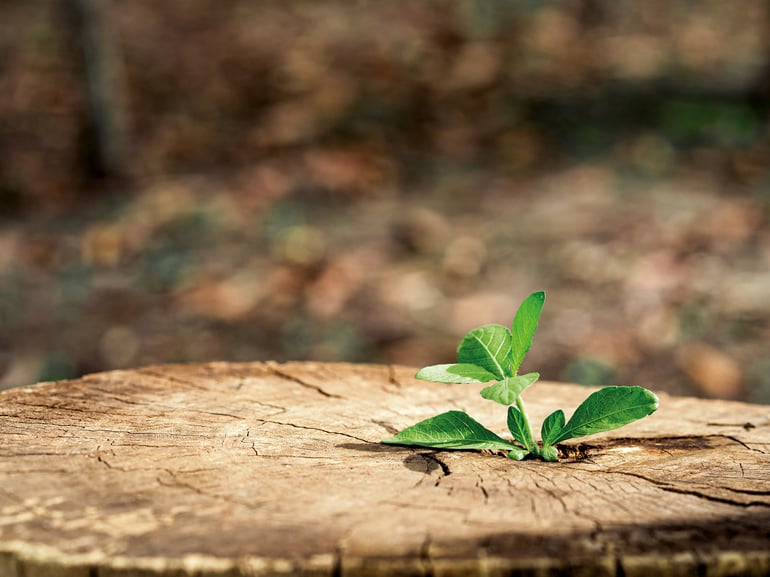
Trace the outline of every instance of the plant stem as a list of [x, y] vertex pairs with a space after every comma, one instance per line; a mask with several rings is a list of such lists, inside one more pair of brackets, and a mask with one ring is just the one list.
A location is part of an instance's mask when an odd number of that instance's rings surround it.
[[539, 453], [537, 445], [535, 442], [531, 427], [521, 395], [517, 395], [516, 400], [516, 405], [522, 415], [523, 421], [526, 427], [527, 441], [527, 449], [534, 455], [538, 455]]

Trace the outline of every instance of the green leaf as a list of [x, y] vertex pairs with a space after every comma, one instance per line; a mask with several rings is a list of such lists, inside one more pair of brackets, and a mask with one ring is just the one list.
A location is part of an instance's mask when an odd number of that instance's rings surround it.
[[462, 411], [450, 411], [422, 421], [405, 429], [396, 435], [381, 441], [387, 444], [412, 445], [444, 449], [499, 449], [510, 451], [515, 445], [493, 433]]
[[507, 328], [501, 325], [489, 324], [472, 330], [465, 335], [457, 349], [458, 362], [462, 364], [471, 364], [481, 367], [494, 375], [496, 379], [501, 380], [507, 375], [506, 370], [510, 363], [511, 345], [511, 333]]
[[534, 372], [524, 375], [520, 375], [512, 377], [505, 377], [504, 379], [482, 389], [480, 393], [483, 398], [494, 401], [507, 406], [515, 402], [517, 396], [528, 387], [537, 381], [539, 377], [539, 373]]
[[537, 328], [539, 319], [545, 300], [545, 293], [541, 291], [533, 293], [523, 301], [517, 312], [513, 321], [511, 334], [512, 338], [511, 370], [513, 374], [516, 374], [527, 352], [530, 350], [535, 332]]
[[510, 450], [507, 456], [513, 460], [520, 461], [524, 459], [529, 453], [527, 450], [517, 447]]
[[544, 445], [553, 445], [559, 434], [563, 428], [565, 423], [565, 413], [561, 410], [557, 410], [550, 414], [544, 421], [541, 428], [541, 437]]
[[426, 380], [435, 382], [460, 384], [471, 383], [483, 383], [495, 380], [495, 376], [486, 370], [474, 364], [459, 363], [457, 364], [446, 364], [434, 365], [422, 368], [415, 376], [418, 379]]
[[554, 446], [544, 445], [540, 451], [540, 456], [544, 461], [553, 462], [558, 461], [558, 450]]
[[571, 438], [575, 438], [618, 428], [653, 413], [658, 407], [658, 397], [649, 390], [636, 386], [619, 386], [617, 387], [606, 387], [592, 394], [579, 406], [553, 442], [555, 443]]
[[514, 439], [530, 450], [534, 447], [534, 442], [525, 419], [521, 412], [515, 406], [510, 406], [508, 409], [507, 425]]

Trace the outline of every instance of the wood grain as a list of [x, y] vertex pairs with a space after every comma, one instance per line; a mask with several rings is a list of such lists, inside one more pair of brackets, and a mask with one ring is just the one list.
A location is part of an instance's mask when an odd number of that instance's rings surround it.
[[[0, 577], [216, 576], [405, 574], [410, 575], [759, 575], [770, 574], [770, 406], [661, 396], [661, 409], [649, 418], [615, 431], [564, 444], [561, 463], [515, 462], [491, 453], [437, 451], [381, 445], [379, 440], [421, 419], [451, 409], [465, 410], [494, 431], [505, 433], [505, 409], [480, 398], [474, 385], [445, 385], [413, 380], [413, 368], [366, 365], [301, 363], [171, 365], [93, 375], [78, 379], [0, 392]], [[570, 414], [591, 389], [568, 384], [539, 383], [524, 394], [534, 424], [558, 407]]]

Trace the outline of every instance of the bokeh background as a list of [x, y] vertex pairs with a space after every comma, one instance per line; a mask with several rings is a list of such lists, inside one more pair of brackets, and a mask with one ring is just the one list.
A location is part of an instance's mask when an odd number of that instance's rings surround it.
[[379, 1], [129, 0], [5, 0], [0, 3], [0, 388], [152, 363], [214, 360], [321, 359], [418, 365], [450, 361], [464, 332], [485, 322], [509, 323], [519, 302], [533, 290], [547, 290], [547, 302], [526, 370], [539, 370], [544, 378], [595, 384], [637, 384], [683, 394], [770, 402], [770, 116], [770, 4], [762, 0], [399, 0]]

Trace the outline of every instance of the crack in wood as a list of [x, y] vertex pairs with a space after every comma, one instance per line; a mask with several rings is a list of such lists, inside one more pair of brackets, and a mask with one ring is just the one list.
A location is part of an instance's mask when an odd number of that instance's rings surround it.
[[219, 416], [237, 420], [246, 420], [246, 418], [241, 416], [230, 413], [221, 412], [201, 409], [183, 408], [161, 405], [161, 408], [167, 408], [173, 411], [189, 411], [202, 414], [214, 416]]
[[745, 442], [733, 436], [729, 435], [718, 435], [728, 439], [742, 446], [748, 450], [762, 454], [768, 454], [764, 451], [751, 446]]
[[287, 413], [287, 408], [276, 404], [264, 402], [257, 400], [253, 400], [251, 399], [247, 402], [254, 404], [264, 407], [274, 409], [277, 411], [268, 415], [268, 417], [272, 417]]
[[[718, 496], [691, 489], [686, 488], [645, 476], [641, 474], [628, 471], [614, 470], [616, 471], [607, 471], [605, 473], [623, 475], [639, 479], [652, 484], [664, 491], [691, 496], [713, 502], [720, 503], [743, 508], [754, 507], [763, 507], [770, 508], [770, 502], [760, 501], [751, 501], [745, 502]], [[762, 492], [761, 495], [768, 495], [770, 492]], [[728, 490], [730, 488], [722, 487]], [[742, 491], [733, 491], [739, 493]], [[747, 493], [751, 495], [756, 493]]]
[[693, 435], [632, 438], [620, 437], [609, 440], [601, 445], [588, 443], [566, 444], [557, 445], [560, 457], [570, 464], [577, 464], [581, 462], [596, 463], [592, 458], [601, 456], [602, 452], [607, 452], [628, 447], [649, 450], [659, 451], [673, 457], [676, 451], [683, 452], [694, 450], [704, 450], [714, 448], [714, 441], [720, 439], [729, 441], [738, 445], [747, 450], [767, 455], [767, 452], [757, 448], [738, 438], [731, 435], [719, 434], [694, 436]]
[[51, 426], [68, 430], [72, 428], [86, 432], [93, 432], [115, 434], [122, 434], [134, 436], [146, 436], [169, 437], [201, 438], [210, 439], [212, 435], [208, 434], [186, 433], [163, 431], [136, 431], [125, 429], [92, 428], [72, 423], [66, 425], [55, 423], [47, 423], [47, 426]]
[[[75, 423], [71, 422], [65, 423], [59, 423], [51, 421], [46, 421], [44, 426], [52, 428], [61, 429], [68, 433], [72, 432], [72, 429], [89, 433], [98, 433], [121, 434], [135, 436], [177, 437], [194, 438], [211, 438], [211, 434], [185, 433], [174, 431], [138, 431], [126, 429], [118, 429], [94, 427], [89, 427], [85, 424]], [[24, 420], [19, 422], [36, 427], [40, 425], [40, 420]], [[189, 426], [207, 427], [207, 424], [188, 423]]]
[[93, 386], [93, 391], [97, 392], [106, 399], [111, 399], [127, 405], [142, 407], [146, 407], [151, 405], [150, 402], [142, 400], [133, 400], [129, 399], [124, 396], [116, 394], [111, 390], [96, 386]]
[[138, 369], [136, 373], [143, 376], [148, 376], [166, 382], [170, 381], [184, 386], [188, 388], [211, 393], [213, 389], [201, 385], [190, 380], [181, 378], [169, 373], [163, 372], [158, 372], [154, 369], [150, 368], [145, 368], [143, 369]]
[[[730, 492], [738, 494], [760, 496], [770, 496], [770, 491], [766, 490], [762, 490], [742, 489], [731, 487], [726, 486], [722, 488]], [[770, 503], [767, 504], [770, 506]]]
[[752, 422], [736, 423], [727, 423], [711, 422], [707, 422], [705, 426], [716, 427], [728, 427], [732, 428], [736, 427], [740, 427], [747, 431], [748, 431], [757, 427]]
[[[251, 510], [258, 510], [262, 509], [265, 503], [253, 503], [234, 498], [226, 495], [208, 492], [190, 483], [183, 481], [178, 478], [178, 473], [168, 468], [164, 468], [160, 470], [165, 473], [171, 478], [171, 482], [164, 481], [160, 475], [156, 476], [156, 482], [160, 485], [166, 487], [184, 489], [189, 490], [201, 496], [228, 503], [245, 507]], [[195, 469], [190, 471], [179, 471], [184, 473], [191, 472], [195, 473]]]
[[[65, 411], [89, 414], [93, 414], [93, 409], [89, 407], [82, 408], [80, 407], [67, 406], [63, 404], [32, 403], [23, 400], [19, 400], [15, 402], [20, 406], [40, 408], [52, 411]], [[130, 414], [120, 413], [116, 413], [125, 416], [131, 416]]]
[[279, 366], [277, 363], [270, 361], [264, 364], [274, 375], [288, 380], [308, 389], [313, 390], [324, 397], [342, 399], [342, 396], [326, 391], [321, 387], [307, 382], [289, 373], [278, 368]]
[[544, 492], [557, 502], [560, 504], [563, 513], [569, 513], [569, 509], [564, 500], [562, 496], [558, 494], [555, 490], [544, 486], [536, 480], [534, 480], [535, 487]]
[[380, 420], [370, 419], [369, 422], [376, 425], [381, 427], [386, 430], [389, 434], [394, 435], [398, 433], [399, 429], [384, 421]]
[[[564, 500], [563, 496], [555, 489], [549, 488], [541, 484], [535, 479], [533, 479], [535, 486], [536, 487], [544, 492], [559, 503], [562, 509], [563, 513], [569, 513], [569, 508]], [[532, 474], [545, 480], [553, 485], [555, 485], [553, 478], [546, 475], [541, 472], [534, 467], [530, 467], [529, 470]]]
[[[109, 469], [117, 469], [105, 459], [100, 455], [97, 455], [97, 460], [98, 462], [103, 464], [104, 465]], [[119, 469], [117, 470], [121, 470], [125, 471], [124, 469]]]
[[59, 474], [68, 475], [72, 473], [73, 470], [61, 468], [30, 468], [28, 469], [6, 469], [2, 470], [2, 474], [15, 475], [44, 474]]
[[246, 444], [250, 446], [250, 447], [254, 452], [255, 456], [259, 457], [260, 455], [258, 450], [256, 447], [256, 440], [250, 437], [251, 430], [247, 428], [246, 434], [241, 437], [240, 441], [242, 444]]
[[720, 497], [702, 492], [671, 485], [660, 484], [659, 486], [662, 490], [674, 493], [682, 494], [699, 498], [710, 501], [744, 508], [755, 507], [763, 507], [770, 508], [770, 503], [762, 501], [750, 501], [746, 502], [738, 501], [724, 497]]
[[[146, 405], [156, 409], [165, 409], [170, 412], [190, 412], [214, 416], [219, 416], [239, 420], [244, 420], [247, 418], [230, 413], [187, 407], [182, 407], [153, 402], [151, 403], [147, 403]], [[121, 413], [122, 416], [132, 417], [134, 415], [130, 413]], [[282, 413], [274, 413], [278, 415]]]
[[328, 430], [322, 428], [277, 421], [259, 418], [254, 420], [261, 423], [273, 424], [281, 426], [285, 426], [304, 430], [308, 430], [320, 432], [328, 434], [342, 436], [356, 440], [368, 444], [377, 444], [369, 440], [346, 433]]
[[483, 496], [484, 504], [488, 504], [489, 498], [489, 494], [487, 490], [484, 485], [484, 478], [479, 475], [476, 483], [476, 487], [479, 488]]

